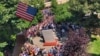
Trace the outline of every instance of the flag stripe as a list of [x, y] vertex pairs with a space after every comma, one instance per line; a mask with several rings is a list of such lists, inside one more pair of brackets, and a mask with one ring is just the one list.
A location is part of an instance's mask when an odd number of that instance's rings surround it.
[[27, 15], [28, 14], [23, 14], [19, 12], [17, 12], [18, 14], [16, 15], [25, 16], [27, 18], [31, 19], [34, 18]]
[[24, 15], [20, 16], [20, 14], [17, 14], [18, 16], [23, 17], [26, 19], [30, 20], [33, 19], [26, 16], [22, 16]]
[[27, 7], [29, 6], [25, 5], [23, 4], [25, 3], [19, 3], [17, 8], [19, 9], [17, 10], [27, 11]]
[[27, 8], [28, 6], [29, 5], [24, 5], [20, 4], [19, 3], [18, 8]]
[[20, 1], [18, 5], [29, 6], [26, 4], [21, 2]]
[[17, 9], [16, 15], [29, 21], [32, 21], [33, 17], [33, 15], [32, 15], [28, 13], [27, 14], [28, 5], [24, 3], [20, 2], [19, 3]]
[[33, 17], [33, 16], [23, 11], [19, 10], [17, 12], [24, 15], [31, 17]]
[[31, 17], [22, 13], [19, 12], [15, 13], [19, 16], [29, 20], [32, 20], [33, 17]]
[[32, 21], [32, 19], [27, 19], [26, 17], [18, 15], [17, 13], [16, 15], [22, 18], [23, 19], [30, 21]]
[[27, 10], [27, 8], [20, 7], [19, 6], [17, 10], [20, 10], [26, 12]]
[[30, 18], [34, 18], [32, 16], [27, 13], [22, 11], [18, 11], [17, 13], [19, 13], [21, 15], [26, 16]]

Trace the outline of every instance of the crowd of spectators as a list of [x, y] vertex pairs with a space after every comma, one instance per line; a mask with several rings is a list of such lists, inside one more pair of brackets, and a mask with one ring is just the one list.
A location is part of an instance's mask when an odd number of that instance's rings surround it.
[[[73, 37], [77, 35], [77, 37], [82, 36], [80, 37], [85, 37], [85, 36], [84, 32], [86, 31], [82, 31], [85, 29], [82, 29], [82, 27], [76, 24], [74, 24], [70, 22], [64, 22], [60, 24], [57, 24], [51, 23], [42, 28], [42, 30], [52, 29], [56, 29], [55, 33], [56, 32], [60, 41], [62, 37], [66, 37], [65, 41], [66, 41], [71, 38], [75, 39]], [[19, 56], [64, 56], [64, 50], [65, 52], [64, 47], [65, 42], [64, 44], [63, 42], [63, 45], [60, 45], [54, 46], [48, 50], [45, 49], [47, 48], [41, 48], [36, 45], [32, 44], [31, 44], [28, 42], [26, 42], [22, 48], [21, 52]], [[51, 11], [49, 9], [45, 9], [43, 12], [43, 14], [47, 16], [50, 15], [52, 14], [48, 12]]]
[[[25, 44], [24, 45], [22, 48], [22, 50], [19, 56], [65, 56], [64, 53], [66, 53], [66, 49], [65, 51], [66, 47], [67, 44], [73, 47], [69, 47], [67, 49], [69, 50], [71, 48], [74, 50], [74, 49], [73, 45], [77, 45], [75, 46], [80, 45], [79, 49], [81, 46], [82, 45], [83, 45], [87, 43], [89, 41], [88, 36], [86, 33], [85, 29], [82, 27], [81, 27], [78, 25], [70, 23], [62, 23], [64, 24], [56, 25], [55, 29], [58, 28], [56, 29], [60, 29], [61, 36], [64, 36], [61, 34], [66, 33], [66, 35], [67, 35], [65, 40], [67, 40], [61, 44], [63, 45], [59, 45], [53, 46], [48, 50], [45, 48], [41, 48], [36, 45], [32, 44], [31, 44], [28, 42]], [[68, 43], [66, 44], [66, 43], [68, 40], [72, 40], [70, 41], [71, 43], [70, 45], [68, 41]], [[78, 43], [80, 44], [78, 44], [74, 43], [77, 42]], [[75, 42], [73, 41], [75, 40]], [[78, 42], [79, 41], [81, 42]]]
[[21, 51], [19, 55], [20, 56], [63, 56], [62, 46], [63, 47], [64, 46], [60, 45], [53, 46], [49, 49], [43, 48], [38, 47], [37, 45], [33, 45], [28, 42], [27, 41], [21, 49]]
[[77, 24], [75, 24], [71, 22], [62, 22], [64, 23], [56, 24], [55, 30], [56, 28], [56, 34], [59, 39], [59, 40], [63, 40], [61, 39], [64, 38], [68, 37], [69, 33], [68, 35], [69, 30], [76, 31], [74, 32], [78, 33], [78, 29], [82, 27], [81, 26]]

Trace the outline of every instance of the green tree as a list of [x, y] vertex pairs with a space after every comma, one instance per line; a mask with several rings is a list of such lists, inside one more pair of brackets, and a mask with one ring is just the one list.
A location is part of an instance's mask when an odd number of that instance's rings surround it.
[[4, 56], [2, 52], [0, 52], [0, 56]]
[[68, 11], [68, 9], [69, 5], [67, 3], [59, 5], [57, 4], [56, 0], [55, 0], [53, 1], [52, 2], [52, 10], [55, 16], [55, 22], [61, 22], [65, 21], [71, 17], [72, 15], [70, 11]]
[[[30, 22], [29, 22], [25, 20], [21, 20], [23, 19], [19, 18], [15, 15], [17, 7], [17, 5], [19, 1], [17, 0], [0, 0], [0, 43], [7, 42], [8, 45], [6, 46], [14, 46], [15, 42], [17, 32], [18, 33], [26, 28], [28, 28], [30, 24]], [[29, 5], [33, 5], [35, 6], [33, 7], [37, 7], [39, 10], [36, 16], [33, 20], [34, 22], [32, 22], [32, 24], [35, 22], [37, 22], [38, 24], [38, 22], [42, 16], [41, 11], [40, 13], [40, 8], [42, 8], [42, 6], [41, 5], [37, 6], [39, 5], [35, 5], [33, 4], [36, 2], [31, 2], [33, 3], [29, 3]], [[40, 4], [42, 4], [42, 1], [37, 0], [39, 1], [37, 2]], [[1, 47], [2, 50], [4, 47]], [[12, 49], [11, 47], [10, 51]], [[36, 0], [34, 0], [36, 1], [38, 1]]]
[[44, 1], [42, 0], [30, 0], [30, 2], [31, 6], [35, 7], [39, 9], [43, 9], [44, 7]]
[[[90, 56], [86, 54], [88, 54], [86, 51], [87, 46], [90, 41], [89, 36], [86, 34], [85, 29], [82, 28], [78, 29], [82, 31], [78, 31], [81, 33], [79, 34], [75, 34], [77, 33], [72, 30], [69, 30], [68, 34], [69, 36], [68, 35], [68, 40], [65, 41], [62, 49], [63, 49], [64, 53], [63, 51], [63, 56]], [[80, 35], [84, 35], [85, 36], [80, 36]]]
[[38, 13], [37, 14], [34, 18], [34, 19], [31, 24], [32, 26], [32, 24], [35, 25], [39, 23], [40, 22], [41, 22], [43, 16], [41, 12], [41, 11], [44, 7], [44, 1], [40, 0], [30, 0], [30, 4], [32, 7], [36, 7], [38, 9]]
[[[98, 16], [94, 14], [94, 12], [98, 13], [100, 10], [100, 5], [99, 4], [100, 2], [96, 0], [70, 0], [69, 2], [70, 8], [69, 9], [73, 15], [75, 17], [73, 18], [74, 22], [75, 22], [82, 25], [83, 26], [87, 27], [88, 28], [93, 28], [98, 26], [99, 27], [100, 26], [99, 23], [100, 20], [96, 17]], [[89, 15], [87, 17], [84, 15]], [[77, 20], [74, 20], [75, 19]], [[85, 24], [84, 25], [84, 23], [85, 23]]]

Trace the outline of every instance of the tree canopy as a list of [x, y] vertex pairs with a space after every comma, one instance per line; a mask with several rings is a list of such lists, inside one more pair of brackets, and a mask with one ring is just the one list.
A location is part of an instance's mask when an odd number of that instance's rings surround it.
[[61, 5], [57, 4], [56, 0], [53, 0], [52, 3], [52, 10], [55, 16], [55, 21], [57, 22], [61, 22], [65, 21], [71, 17], [72, 15], [70, 11], [69, 13], [68, 7], [69, 7], [67, 3], [63, 4], [59, 4]]
[[64, 56], [88, 56], [87, 52], [86, 51], [87, 46], [90, 40], [89, 36], [86, 34], [85, 29], [81, 28], [79, 29], [77, 30], [79, 30], [79, 34], [74, 31], [70, 30], [68, 33], [68, 41], [67, 39], [64, 43], [64, 49], [63, 47], [64, 52], [64, 54], [63, 52]]
[[[35, 25], [40, 22], [41, 22], [43, 16], [41, 12], [41, 11], [44, 7], [44, 1], [42, 0], [21, 0], [21, 1], [26, 3], [31, 6], [34, 7], [38, 8], [38, 12], [37, 15], [36, 15], [31, 23], [25, 20], [23, 20], [15, 15], [17, 7], [17, 5], [19, 1], [20, 0], [0, 0], [0, 53], [6, 49], [6, 46], [10, 48], [7, 49], [10, 49], [13, 45], [14, 47], [14, 43], [16, 38], [15, 38], [17, 33], [18, 33], [24, 29], [29, 27], [30, 26], [34, 24]], [[51, 8], [55, 16], [55, 22], [59, 23], [60, 21], [60, 23], [64, 21], [70, 20], [74, 22], [75, 23], [79, 24], [89, 29], [94, 28], [92, 29], [100, 28], [100, 19], [98, 19], [97, 14], [100, 13], [100, 0], [71, 0], [68, 2], [64, 4], [57, 4], [56, 0], [52, 0], [52, 4]], [[93, 13], [97, 12], [96, 13], [96, 14]]]
[[[31, 23], [25, 20], [20, 19], [20, 18], [15, 15], [17, 9], [17, 5], [19, 1], [20, 0], [0, 0], [0, 43], [4, 44], [6, 44], [3, 42], [6, 42], [8, 44], [4, 46], [5, 47], [0, 47], [0, 52], [1, 50], [1, 49], [6, 47], [7, 45], [7, 47], [12, 46], [14, 46], [14, 43], [16, 38], [16, 34], [23, 30], [23, 29], [27, 28], [33, 24], [36, 24], [42, 20], [41, 8], [42, 10], [44, 5], [43, 1], [35, 0], [34, 1], [33, 3], [33, 0], [31, 1], [26, 1], [22, 0], [25, 2], [30, 3], [28, 5], [32, 6], [33, 4], [34, 6], [34, 7], [38, 8], [38, 12], [34, 19], [33, 20], [31, 24], [29, 24]], [[11, 48], [7, 48], [9, 49]], [[4, 51], [3, 49], [2, 51]], [[1, 44], [0, 45], [1, 46]]]

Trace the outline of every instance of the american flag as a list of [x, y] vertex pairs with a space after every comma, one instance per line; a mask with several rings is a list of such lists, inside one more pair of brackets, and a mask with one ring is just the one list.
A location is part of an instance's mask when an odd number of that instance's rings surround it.
[[37, 11], [37, 9], [26, 4], [21, 2], [19, 2], [16, 13], [17, 16], [29, 21], [32, 21], [34, 16], [36, 15]]

